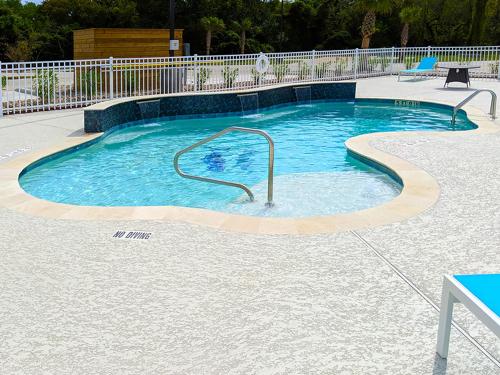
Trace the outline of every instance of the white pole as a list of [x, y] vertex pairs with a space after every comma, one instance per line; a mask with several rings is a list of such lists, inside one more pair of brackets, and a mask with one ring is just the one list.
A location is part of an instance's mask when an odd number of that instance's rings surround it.
[[498, 59], [499, 61], [498, 60], [497, 75], [497, 79], [500, 80], [500, 49], [498, 52]]
[[113, 57], [110, 57], [109, 60], [109, 86], [110, 94], [109, 92], [110, 98], [111, 99], [115, 98], [114, 97], [114, 81], [113, 62]]
[[3, 88], [3, 81], [2, 68], [2, 64], [0, 60], [0, 117], [4, 116], [3, 115], [3, 98], [2, 94]]
[[316, 61], [316, 52], [314, 49], [312, 52], [311, 69], [311, 80], [314, 81], [316, 77], [315, 71]]
[[395, 48], [394, 46], [392, 47], [391, 56], [390, 73], [390, 75], [392, 75], [394, 71], [393, 67], [394, 63], [395, 53]]
[[357, 79], [357, 75], [359, 59], [359, 50], [357, 47], [355, 50], [355, 54], [354, 71], [354, 77], [355, 81]]
[[193, 76], [194, 92], [197, 92], [198, 88], [198, 68], [197, 64], [198, 56], [196, 53], [194, 56], [194, 65]]
[[[256, 66], [256, 71], [258, 82], [258, 87], [261, 87], [262, 83], [262, 76], [264, 74], [257, 70], [257, 68]], [[263, 55], [263, 51], [262, 53], [261, 51], [259, 56], [262, 56]]]

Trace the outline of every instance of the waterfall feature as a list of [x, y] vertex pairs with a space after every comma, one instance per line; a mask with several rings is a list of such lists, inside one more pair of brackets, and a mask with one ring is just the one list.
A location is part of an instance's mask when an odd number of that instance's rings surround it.
[[297, 86], [299, 87], [294, 87], [296, 98], [297, 103], [304, 104], [310, 104], [311, 100], [311, 86]]
[[244, 114], [255, 112], [259, 111], [259, 103], [258, 94], [256, 93], [252, 93], [250, 94], [244, 94], [238, 95], [241, 105], [243, 115]]
[[160, 115], [160, 101], [158, 98], [157, 100], [153, 100], [141, 101], [137, 102], [141, 115], [142, 120], [149, 119], [158, 118]]

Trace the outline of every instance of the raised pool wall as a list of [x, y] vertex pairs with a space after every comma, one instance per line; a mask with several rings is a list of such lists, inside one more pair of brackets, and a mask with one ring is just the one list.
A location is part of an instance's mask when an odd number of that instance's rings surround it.
[[[311, 100], [338, 100], [355, 99], [356, 87], [356, 82], [321, 82], [317, 83], [297, 84], [289, 84], [276, 87], [269, 87], [251, 90], [220, 93], [180, 94], [174, 94], [133, 98], [101, 103], [84, 110], [84, 128], [86, 133], [104, 132], [118, 125], [139, 120], [161, 117], [170, 117], [190, 115], [200, 116], [233, 113], [241, 113], [242, 109], [238, 95], [245, 94], [258, 94], [259, 108], [265, 108], [295, 102], [296, 98], [295, 87], [311, 86]], [[145, 114], [141, 112], [138, 102], [159, 100], [159, 117], [152, 111]]]

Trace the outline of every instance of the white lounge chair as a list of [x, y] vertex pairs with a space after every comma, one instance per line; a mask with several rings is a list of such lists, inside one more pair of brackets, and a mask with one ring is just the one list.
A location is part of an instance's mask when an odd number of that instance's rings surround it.
[[453, 309], [453, 304], [459, 302], [463, 304], [496, 335], [500, 338], [500, 274], [479, 274], [475, 275], [445, 275], [443, 283], [440, 316], [438, 332], [437, 353], [443, 358], [447, 358], [448, 352]]

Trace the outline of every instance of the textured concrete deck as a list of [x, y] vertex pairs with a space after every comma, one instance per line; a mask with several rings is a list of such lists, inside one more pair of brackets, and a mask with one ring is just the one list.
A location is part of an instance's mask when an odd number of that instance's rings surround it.
[[[442, 273], [500, 272], [500, 172], [499, 133], [487, 136], [411, 137], [377, 141], [377, 147], [408, 160], [435, 176], [441, 187], [439, 203], [423, 214], [403, 222], [372, 229], [328, 235], [304, 236], [262, 236], [224, 232], [181, 223], [49, 220], [0, 209], [0, 373], [76, 373], [271, 374], [499, 374], [500, 340], [489, 333], [475, 318], [459, 307], [455, 316], [465, 335], [453, 328], [449, 361], [434, 358], [438, 313], [432, 305], [439, 305]], [[82, 121], [81, 111], [62, 111], [2, 118], [0, 122], [0, 156], [0, 164], [20, 153], [44, 148], [80, 132]], [[461, 89], [440, 90], [443, 80], [434, 80], [396, 83], [393, 77], [359, 81], [358, 95], [429, 99], [446, 97], [451, 101], [459, 101], [469, 93]], [[144, 230], [153, 234], [149, 240], [121, 240], [111, 238], [117, 230]], [[499, 82], [473, 81], [475, 87], [493, 88], [500, 94]], [[487, 111], [488, 96], [478, 97], [472, 104]]]

